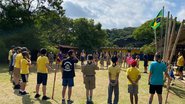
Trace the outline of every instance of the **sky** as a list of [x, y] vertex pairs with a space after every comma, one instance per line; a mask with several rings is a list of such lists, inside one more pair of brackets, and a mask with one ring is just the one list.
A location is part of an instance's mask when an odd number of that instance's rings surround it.
[[74, 19], [76, 18], [80, 18], [82, 17], [90, 19], [94, 19], [96, 23], [100, 22], [101, 23], [103, 28], [106, 29], [118, 28], [131, 27], [137, 27], [144, 23], [146, 21], [156, 17], [158, 13], [162, 8], [164, 5], [165, 9], [165, 16], [167, 16], [167, 12], [170, 11], [175, 18], [176, 15], [177, 19], [177, 20], [182, 21], [185, 17], [185, 0], [63, 0], [63, 6], [65, 10], [65, 14], [66, 16]]

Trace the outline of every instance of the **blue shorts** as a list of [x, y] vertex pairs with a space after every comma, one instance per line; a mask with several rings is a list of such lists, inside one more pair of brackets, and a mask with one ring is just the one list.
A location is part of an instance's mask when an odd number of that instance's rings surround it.
[[63, 78], [62, 85], [65, 87], [69, 86], [67, 87], [73, 87], [74, 85], [74, 79], [72, 78]]
[[37, 73], [37, 84], [47, 85], [47, 81], [48, 75], [47, 73]]

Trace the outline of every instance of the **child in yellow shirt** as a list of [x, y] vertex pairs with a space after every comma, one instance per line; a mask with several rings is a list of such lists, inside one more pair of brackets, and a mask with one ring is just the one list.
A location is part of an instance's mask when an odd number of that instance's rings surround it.
[[137, 63], [134, 59], [131, 63], [131, 66], [133, 67], [128, 68], [126, 74], [127, 74], [128, 84], [128, 93], [130, 93], [130, 98], [131, 104], [134, 104], [133, 101], [133, 95], [135, 98], [135, 104], [139, 104], [138, 103], [138, 81], [139, 81], [141, 77], [140, 72], [136, 67]]
[[23, 59], [21, 59], [21, 66], [20, 70], [21, 68], [20, 72], [22, 81], [21, 83], [21, 87], [19, 93], [19, 94], [24, 95], [29, 94], [25, 91], [26, 83], [28, 82], [29, 68], [31, 64], [31, 60], [29, 59], [29, 55], [27, 51], [23, 51], [25, 52], [22, 52]]
[[[111, 60], [112, 60], [112, 64], [113, 63], [111, 67], [110, 66], [108, 70], [109, 74], [109, 80], [108, 95], [108, 104], [114, 104], [118, 104], [119, 98], [119, 82], [118, 78], [119, 80], [120, 67], [116, 64], [118, 60], [117, 56], [113, 56]], [[114, 102], [112, 103], [112, 94], [114, 91], [115, 99], [114, 97]]]

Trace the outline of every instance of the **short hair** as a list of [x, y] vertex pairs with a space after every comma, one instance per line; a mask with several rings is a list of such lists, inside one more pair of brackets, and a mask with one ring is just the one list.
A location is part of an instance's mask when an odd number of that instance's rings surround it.
[[22, 51], [27, 51], [29, 50], [25, 47], [22, 47], [21, 51], [24, 52]]
[[93, 56], [92, 55], [88, 55], [87, 58], [89, 60], [93, 60]]
[[40, 54], [42, 54], [43, 55], [47, 53], [47, 50], [45, 48], [41, 48], [40, 50]]
[[161, 57], [160, 53], [156, 52], [158, 53], [155, 53], [155, 59], [161, 59]]
[[71, 56], [72, 55], [74, 51], [73, 50], [69, 50], [68, 52], [68, 56]]
[[22, 54], [23, 57], [28, 56], [28, 52], [27, 51], [23, 51]]
[[113, 56], [111, 59], [112, 62], [115, 63], [119, 60], [118, 59], [117, 56]]

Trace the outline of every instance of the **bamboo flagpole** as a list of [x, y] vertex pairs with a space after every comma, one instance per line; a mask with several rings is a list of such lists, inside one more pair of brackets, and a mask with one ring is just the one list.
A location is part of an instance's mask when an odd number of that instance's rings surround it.
[[162, 43], [163, 37], [163, 32], [164, 34], [163, 30], [164, 18], [164, 5], [163, 7], [163, 15], [161, 19], [160, 32], [160, 48], [159, 52], [160, 50], [160, 55], [162, 55], [163, 47], [163, 41]]
[[170, 12], [168, 10], [168, 14], [166, 22], [166, 26], [165, 35], [164, 40], [165, 38], [164, 45], [163, 54], [163, 58], [164, 62], [168, 62], [164, 59], [166, 59], [166, 52], [167, 42], [168, 32], [169, 20]]
[[52, 95], [52, 99], [54, 99], [54, 94], [55, 88], [56, 76], [57, 70], [55, 69], [53, 70], [55, 71], [54, 76], [53, 86]]
[[169, 51], [168, 53], [169, 50], [167, 49], [171, 48], [169, 46], [170, 35], [171, 31], [172, 21], [173, 16], [171, 15], [169, 22], [168, 31], [167, 41], [167, 45], [166, 50], [167, 48], [166, 55], [166, 62], [168, 62], [169, 58]]
[[[175, 52], [176, 47], [180, 37], [182, 30], [183, 25], [185, 21], [184, 19], [181, 23], [177, 36], [172, 50], [169, 61], [169, 65], [171, 63], [173, 56]], [[168, 80], [167, 89], [167, 95], [165, 100], [165, 104], [167, 104], [168, 97], [169, 95], [170, 81], [171, 80]]]
[[[170, 58], [170, 54], [172, 49], [171, 46], [172, 48], [172, 42], [175, 37], [174, 36], [176, 24], [176, 21], [177, 17], [175, 17], [175, 19], [173, 21], [173, 25], [172, 30], [170, 36], [169, 40], [170, 38], [169, 42], [168, 49], [168, 57], [167, 55], [168, 59]], [[171, 63], [171, 62], [170, 61], [170, 63]]]
[[158, 52], [157, 40], [157, 36], [156, 29], [154, 31], [155, 42], [156, 52]]
[[178, 41], [179, 41], [182, 30], [183, 25], [185, 21], [184, 19], [181, 23], [177, 36], [173, 47], [169, 61], [171, 63], [173, 56], [175, 52]]

